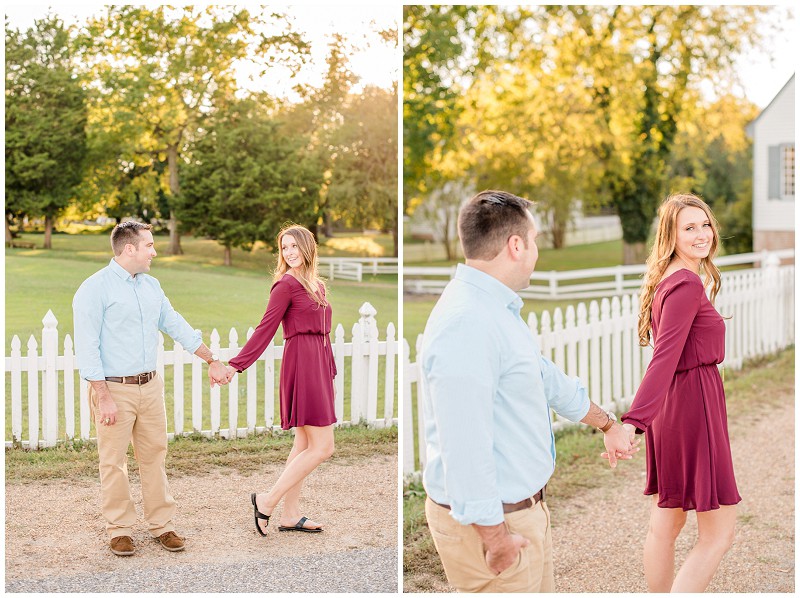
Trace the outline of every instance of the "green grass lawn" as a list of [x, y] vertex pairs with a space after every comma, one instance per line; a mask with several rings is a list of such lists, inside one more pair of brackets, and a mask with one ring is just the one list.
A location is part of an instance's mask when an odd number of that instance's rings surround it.
[[[227, 346], [230, 329], [235, 328], [238, 334], [238, 347], [244, 345], [247, 329], [260, 323], [268, 298], [273, 264], [266, 251], [262, 252], [258, 269], [250, 265], [226, 267], [203, 255], [210, 250], [209, 241], [184, 238], [183, 245], [185, 256], [157, 256], [149, 273], [158, 278], [173, 306], [194, 327], [202, 330], [204, 343], [210, 344], [211, 329], [217, 328], [223, 347]], [[107, 235], [54, 235], [53, 250], [8, 250], [6, 256], [6, 356], [14, 335], [19, 336], [24, 356], [31, 334], [40, 343], [43, 317], [50, 308], [59, 322], [59, 346], [62, 351], [64, 335], [73, 333], [71, 299], [83, 280], [107, 264], [111, 257]], [[397, 276], [381, 275], [361, 283], [337, 280], [329, 282], [329, 295], [333, 309], [333, 331], [341, 323], [347, 341], [351, 340], [352, 326], [359, 318], [358, 309], [367, 301], [377, 310], [377, 320], [381, 339], [385, 339], [388, 323], [398, 323]], [[184, 386], [185, 406], [184, 429], [191, 430], [191, 391], [189, 386], [190, 372], [187, 367]], [[239, 427], [244, 425], [246, 414], [246, 376], [239, 376]], [[165, 374], [168, 420], [172, 420], [173, 379], [171, 367], [167, 367]], [[350, 360], [345, 361], [345, 418], [349, 419]], [[258, 425], [263, 425], [263, 366], [259, 373]], [[383, 408], [383, 378], [385, 370], [385, 358], [380, 358], [379, 379], [379, 415]], [[221, 400], [222, 426], [227, 428], [228, 390], [223, 388]], [[209, 390], [204, 386], [204, 430], [210, 425]], [[10, 401], [6, 401], [6, 440], [11, 438]], [[23, 403], [27, 403], [26, 376], [23, 376]], [[10, 375], [6, 374], [6, 394], [10, 394]], [[276, 343], [283, 342], [280, 329], [276, 336]], [[172, 340], [166, 338], [166, 349], [172, 349]], [[27, 437], [27, 418], [23, 423], [24, 437]], [[25, 240], [35, 240], [36, 235], [24, 235]], [[157, 245], [166, 239], [157, 236]]]

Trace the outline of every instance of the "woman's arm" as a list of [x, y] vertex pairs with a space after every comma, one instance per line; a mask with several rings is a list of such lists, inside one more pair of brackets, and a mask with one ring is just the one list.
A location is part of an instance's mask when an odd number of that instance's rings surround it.
[[637, 433], [645, 432], [660, 411], [673, 378], [687, 339], [691, 326], [700, 306], [701, 299], [705, 291], [699, 278], [681, 281], [674, 288], [670, 290], [664, 299], [653, 356], [634, 399], [630, 410], [621, 417], [622, 421], [637, 427]]
[[268, 304], [264, 316], [251, 337], [242, 348], [238, 355], [229, 361], [229, 366], [240, 372], [246, 369], [259, 358], [272, 340], [283, 317], [291, 302], [291, 289], [289, 284], [280, 280], [273, 285], [270, 294]]

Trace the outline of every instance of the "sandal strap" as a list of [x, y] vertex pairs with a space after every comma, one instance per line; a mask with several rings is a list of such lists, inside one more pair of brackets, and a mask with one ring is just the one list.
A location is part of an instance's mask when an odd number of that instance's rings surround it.
[[307, 517], [303, 516], [295, 525], [294, 527], [300, 529], [304, 529], [304, 524], [308, 519]]

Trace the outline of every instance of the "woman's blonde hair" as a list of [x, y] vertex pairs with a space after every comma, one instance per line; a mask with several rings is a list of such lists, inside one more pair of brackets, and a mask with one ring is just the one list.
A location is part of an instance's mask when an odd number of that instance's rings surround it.
[[700, 198], [692, 194], [672, 194], [660, 205], [658, 227], [653, 246], [646, 263], [647, 267], [640, 295], [640, 306], [638, 326], [639, 341], [641, 346], [647, 346], [650, 340], [652, 303], [657, 285], [661, 280], [675, 253], [677, 233], [677, 216], [685, 207], [697, 207], [704, 211], [709, 221], [713, 234], [709, 255], [701, 260], [700, 266], [705, 276], [703, 283], [705, 287], [711, 286], [710, 300], [713, 303], [721, 287], [720, 271], [712, 260], [716, 256], [719, 246], [718, 224], [707, 204]]
[[289, 235], [295, 239], [302, 258], [302, 264], [295, 269], [299, 281], [313, 300], [320, 306], [324, 306], [328, 304], [326, 297], [326, 287], [323, 279], [318, 276], [318, 262], [317, 245], [313, 234], [305, 227], [295, 224], [288, 224], [281, 229], [277, 236], [278, 257], [276, 270], [273, 276], [273, 281], [278, 282], [290, 268], [283, 257], [282, 242], [284, 236]]

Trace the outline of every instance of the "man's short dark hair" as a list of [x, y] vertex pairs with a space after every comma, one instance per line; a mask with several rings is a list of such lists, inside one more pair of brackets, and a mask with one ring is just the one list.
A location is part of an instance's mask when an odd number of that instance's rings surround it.
[[503, 191], [487, 190], [476, 195], [465, 204], [460, 211], [458, 221], [458, 229], [464, 255], [468, 259], [490, 260], [497, 256], [512, 235], [520, 235], [527, 249], [527, 235], [532, 225], [529, 215], [529, 208], [533, 202]]
[[128, 221], [116, 225], [112, 231], [111, 236], [111, 244], [114, 255], [119, 256], [124, 249], [125, 245], [130, 244], [138, 247], [140, 238], [139, 231], [146, 230], [151, 230], [151, 225], [134, 221]]

